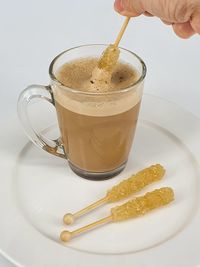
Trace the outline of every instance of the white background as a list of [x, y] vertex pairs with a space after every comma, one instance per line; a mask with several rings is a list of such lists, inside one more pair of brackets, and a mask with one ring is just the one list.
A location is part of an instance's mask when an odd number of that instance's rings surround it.
[[[9, 0], [1, 1], [0, 16], [0, 97], [0, 120], [4, 121], [16, 113], [16, 107], [17, 97], [24, 87], [32, 83], [36, 83], [47, 84], [49, 80], [48, 73], [48, 67], [53, 57], [62, 51], [74, 46], [82, 44], [97, 43], [112, 43], [114, 40], [124, 19], [113, 11], [113, 0], [59, 0], [55, 1], [49, 0], [21, 0], [13, 1]], [[121, 46], [131, 50], [141, 56], [147, 65], [148, 71], [145, 87], [145, 92], [160, 96], [172, 101], [200, 117], [200, 36], [195, 36], [188, 40], [184, 40], [177, 38], [168, 25], [163, 25], [157, 18], [149, 18], [142, 17], [133, 19], [130, 23], [122, 41]], [[5, 267], [12, 266], [0, 256], [0, 266]]]

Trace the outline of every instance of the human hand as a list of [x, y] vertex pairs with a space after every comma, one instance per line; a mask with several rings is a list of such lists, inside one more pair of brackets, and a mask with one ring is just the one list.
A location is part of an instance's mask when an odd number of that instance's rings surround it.
[[161, 19], [164, 23], [168, 25], [172, 25], [174, 31], [179, 37], [184, 38], [188, 38], [192, 36], [192, 35], [196, 33], [200, 34], [200, 0], [115, 0], [115, 10], [122, 15], [126, 16], [135, 17], [144, 14], [148, 16], [156, 16]]

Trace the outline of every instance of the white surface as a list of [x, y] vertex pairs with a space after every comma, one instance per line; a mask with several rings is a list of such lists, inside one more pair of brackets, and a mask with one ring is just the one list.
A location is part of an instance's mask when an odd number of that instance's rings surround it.
[[[143, 105], [140, 115], [140, 120], [133, 148], [126, 169], [114, 179], [101, 182], [88, 181], [76, 176], [70, 169], [65, 160], [60, 159], [39, 150], [32, 144], [27, 144], [16, 120], [12, 120], [0, 133], [0, 139], [4, 138], [4, 142], [1, 142], [0, 164], [3, 177], [0, 181], [0, 212], [1, 216], [0, 225], [0, 247], [1, 251], [11, 257], [13, 261], [22, 266], [36, 267], [51, 266], [65, 267], [67, 262], [70, 267], [81, 266], [85, 262], [89, 266], [93, 266], [93, 260], [96, 267], [122, 267], [122, 262], [126, 261], [125, 267], [145, 267], [147, 261], [149, 267], [175, 267], [179, 266], [186, 267], [196, 266], [200, 261], [199, 249], [200, 243], [199, 222], [200, 218], [199, 199], [199, 170], [196, 162], [200, 162], [200, 145], [199, 141], [200, 123], [194, 116], [165, 100], [153, 96], [145, 95], [143, 99]], [[164, 186], [171, 186], [175, 192], [175, 201], [164, 208], [150, 213], [143, 217], [119, 223], [113, 223], [95, 230], [76, 238], [64, 246], [59, 240], [59, 234], [64, 229], [61, 220], [64, 213], [78, 210], [95, 199], [103, 197], [106, 189], [111, 187], [119, 181], [144, 167], [159, 162], [166, 167], [167, 172], [163, 180], [149, 186], [136, 195]], [[108, 216], [108, 208], [115, 205], [106, 205], [84, 217], [79, 219], [76, 225], [66, 228], [71, 230], [102, 217]], [[37, 119], [41, 113], [49, 120], [48, 112], [41, 102], [30, 107]], [[55, 127], [51, 127], [47, 131], [52, 137]], [[9, 140], [8, 151], [4, 149]], [[164, 120], [169, 114], [170, 120]]]
[[[0, 21], [1, 25], [0, 29], [1, 43], [0, 55], [1, 65], [0, 69], [1, 83], [0, 97], [1, 95], [0, 119], [4, 120], [16, 113], [16, 105], [17, 97], [21, 90], [27, 85], [33, 83], [48, 83], [48, 66], [52, 58], [60, 52], [70, 47], [82, 44], [91, 43], [109, 43], [113, 41], [123, 20], [122, 18], [113, 12], [112, 7], [113, 0], [84, 0], [71, 1], [67, 0], [50, 1], [45, 0], [41, 1], [37, 0], [33, 1], [17, 0], [19, 1], [2, 1], [0, 12]], [[200, 36], [195, 36], [189, 40], [182, 40], [176, 37], [167, 26], [161, 24], [158, 19], [141, 17], [133, 20], [130, 24], [125, 35], [121, 45], [137, 53], [143, 58], [147, 65], [148, 69], [148, 73], [145, 87], [145, 91], [164, 97], [184, 107], [194, 113], [195, 115], [200, 116], [200, 107], [199, 103], [200, 95], [199, 75], [200, 65]], [[1, 259], [0, 266], [11, 266]]]

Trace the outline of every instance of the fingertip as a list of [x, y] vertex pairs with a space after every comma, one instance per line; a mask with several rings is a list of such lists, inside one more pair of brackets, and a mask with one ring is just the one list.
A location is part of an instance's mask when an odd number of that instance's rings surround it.
[[135, 17], [139, 16], [139, 15], [129, 11], [123, 11], [119, 13], [122, 15], [128, 17]]
[[122, 3], [122, 1], [120, 0], [115, 0], [114, 5], [114, 9], [119, 13], [123, 12], [124, 10]]
[[187, 23], [176, 23], [172, 25], [174, 31], [177, 36], [183, 39], [187, 39], [194, 35], [195, 33], [189, 22], [185, 22]]
[[114, 5], [115, 12], [116, 11], [120, 14], [124, 16], [133, 17], [139, 16], [139, 15], [143, 13], [143, 10], [139, 10], [139, 12], [134, 8], [132, 6], [128, 1], [124, 0], [115, 0]]

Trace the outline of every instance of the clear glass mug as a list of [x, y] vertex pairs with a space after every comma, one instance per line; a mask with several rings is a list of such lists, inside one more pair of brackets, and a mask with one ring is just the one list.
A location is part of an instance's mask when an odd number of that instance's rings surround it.
[[[75, 59], [81, 58], [94, 57], [98, 58], [107, 45], [84, 45], [67, 50], [57, 56], [50, 65], [49, 69], [49, 73], [51, 81], [49, 86], [35, 85], [28, 86], [21, 94], [18, 101], [18, 115], [27, 135], [34, 144], [49, 153], [67, 160], [72, 170], [81, 177], [94, 180], [101, 180], [110, 178], [121, 172], [125, 167], [132, 144], [138, 117], [139, 109], [142, 96], [144, 80], [146, 75], [146, 67], [144, 62], [135, 54], [130, 51], [121, 48], [120, 59], [121, 60], [133, 66], [137, 71], [139, 75], [137, 81], [127, 88], [116, 91], [100, 93], [79, 91], [66, 86], [59, 81], [56, 77], [56, 73], [62, 65]], [[61, 135], [57, 140], [50, 140], [35, 131], [31, 126], [27, 112], [27, 108], [32, 99], [38, 98], [48, 101], [55, 106]]]

